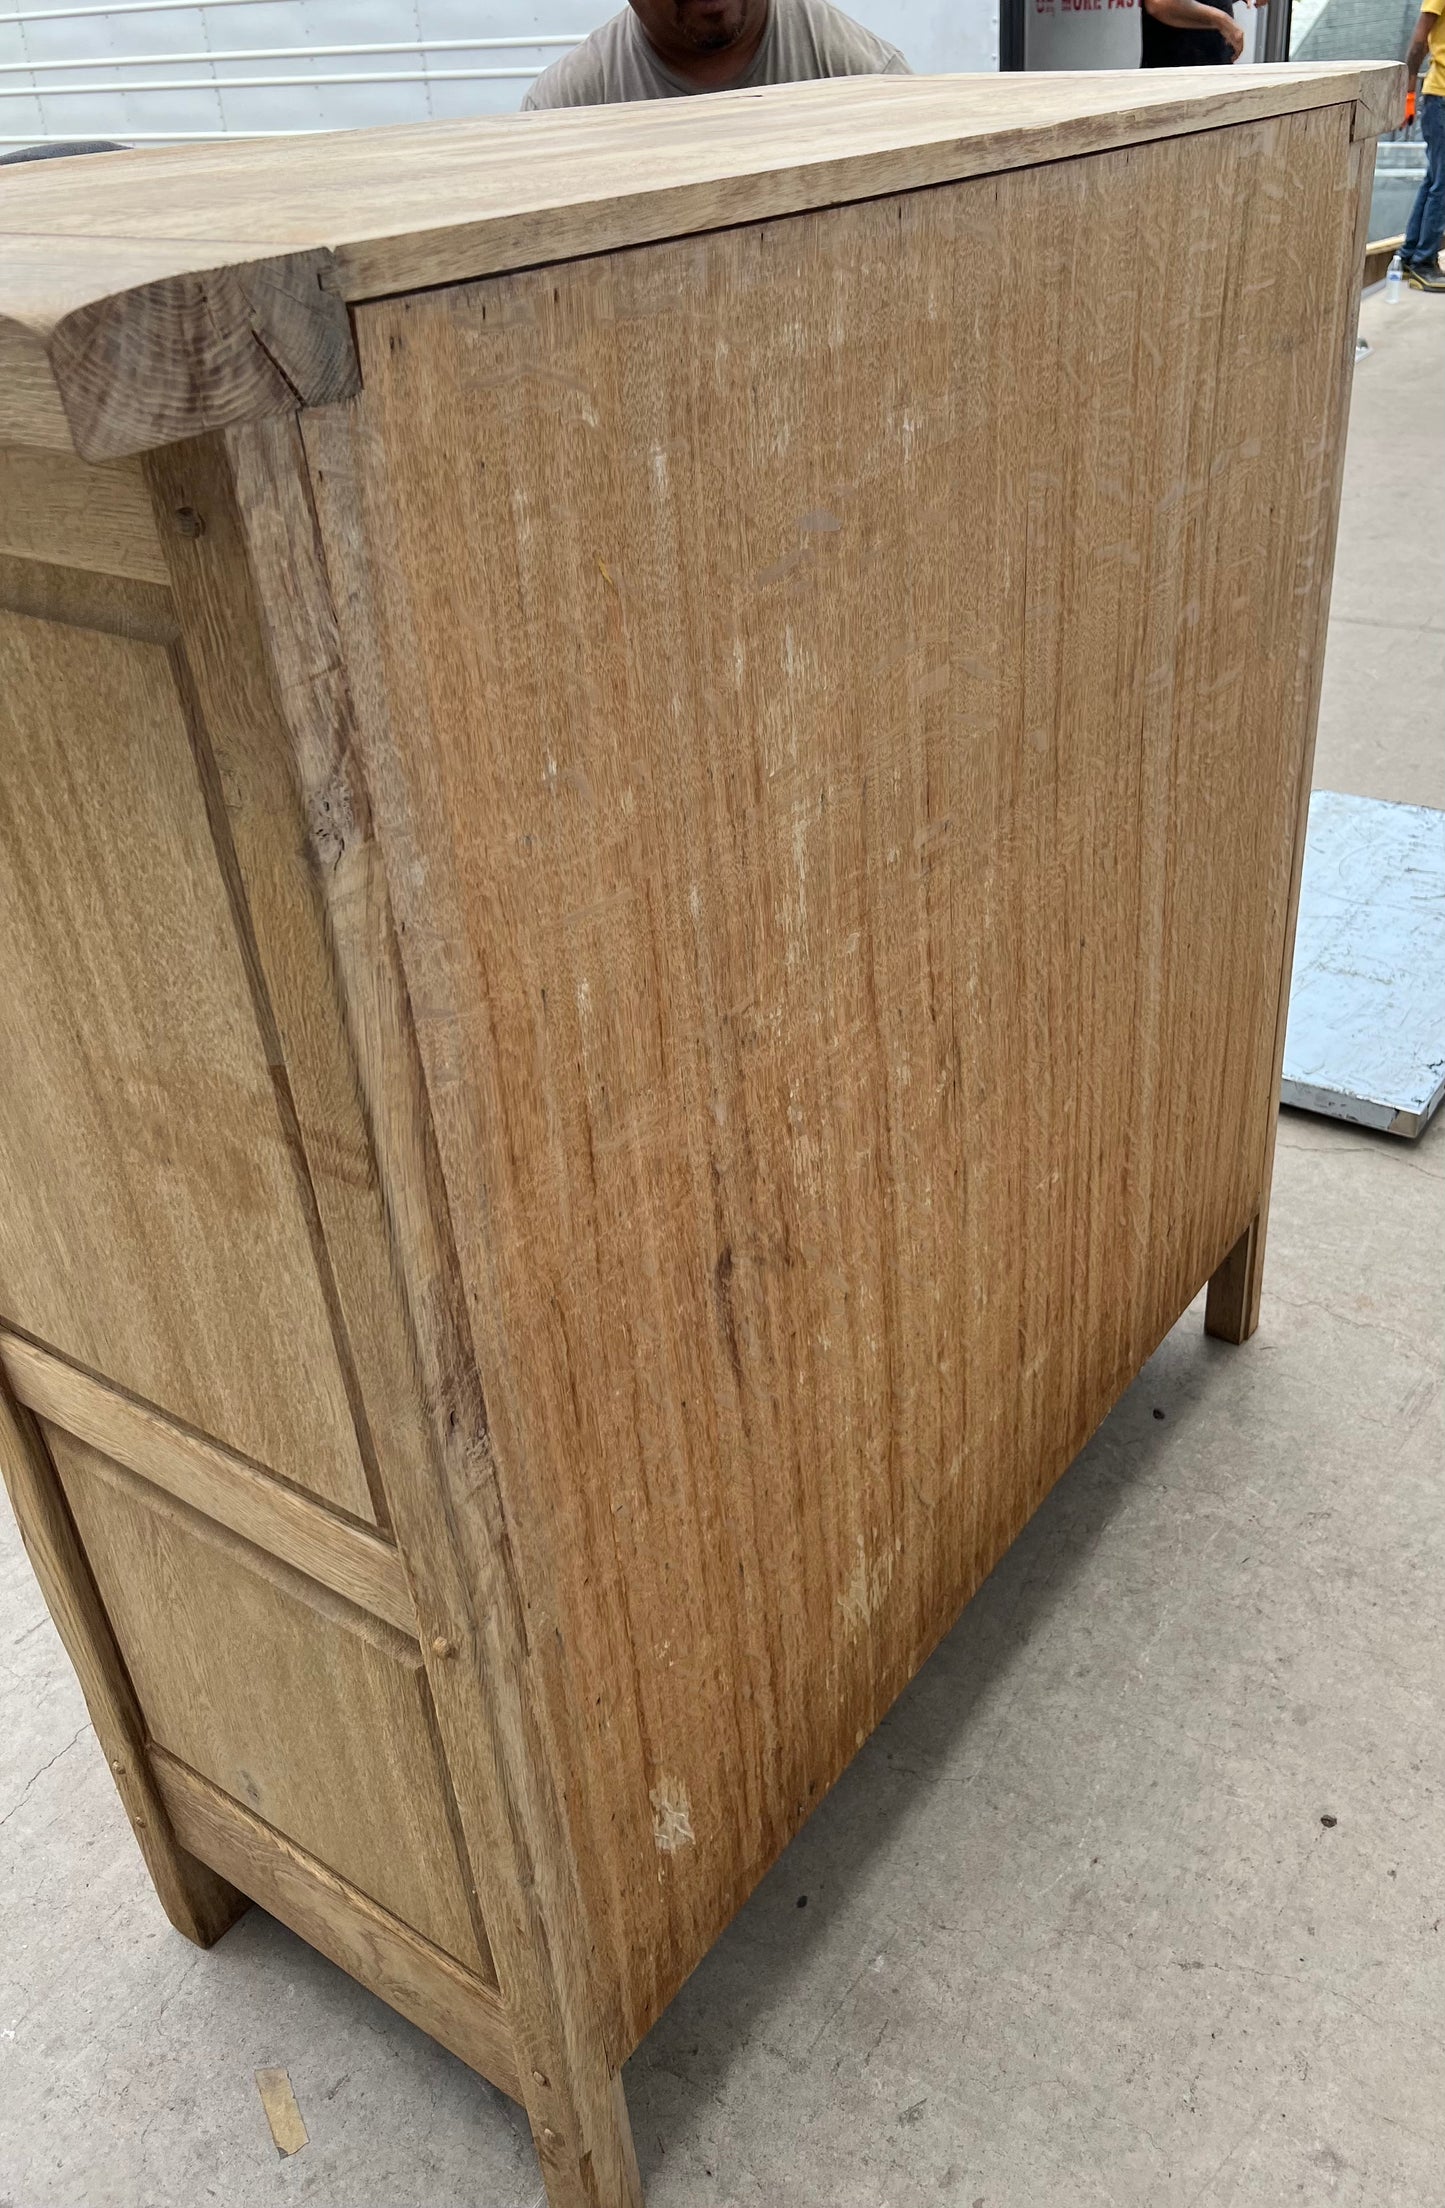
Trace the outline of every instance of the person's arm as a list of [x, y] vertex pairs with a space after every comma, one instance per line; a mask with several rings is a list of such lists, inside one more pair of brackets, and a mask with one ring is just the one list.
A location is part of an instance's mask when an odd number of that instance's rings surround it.
[[1232, 17], [1200, 0], [1143, 0], [1147, 12], [1163, 23], [1174, 28], [1216, 32], [1225, 39], [1231, 50], [1231, 58], [1237, 58], [1244, 46], [1244, 33]]
[[1409, 94], [1413, 91], [1428, 54], [1430, 37], [1438, 22], [1440, 13], [1438, 9], [1422, 9], [1412, 30], [1405, 59], [1407, 102]]
[[1428, 52], [1430, 35], [1438, 19], [1434, 12], [1422, 11], [1413, 27], [1406, 54], [1405, 63], [1408, 83], [1412, 88], [1419, 75]]
[[1412, 31], [1405, 60], [1408, 83], [1413, 86], [1424, 64], [1428, 52], [1430, 36], [1439, 19], [1438, 11], [1422, 10]]

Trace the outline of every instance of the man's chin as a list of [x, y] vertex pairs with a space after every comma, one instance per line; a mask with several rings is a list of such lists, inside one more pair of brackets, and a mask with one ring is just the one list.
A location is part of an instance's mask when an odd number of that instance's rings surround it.
[[719, 19], [710, 11], [696, 13], [685, 5], [678, 9], [678, 27], [682, 37], [695, 53], [708, 54], [725, 51], [740, 39], [747, 19], [742, 14], [735, 20]]

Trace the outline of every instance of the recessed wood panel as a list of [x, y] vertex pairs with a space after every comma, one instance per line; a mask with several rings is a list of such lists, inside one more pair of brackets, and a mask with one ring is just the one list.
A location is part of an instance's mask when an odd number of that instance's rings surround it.
[[362, 1518], [374, 1516], [308, 1219], [306, 1185], [287, 1131], [283, 1075], [269, 1058], [209, 820], [171, 657], [162, 644], [6, 612], [0, 620], [0, 992], [0, 1315], [149, 1402]]
[[89, 1562], [126, 1663], [150, 1738], [402, 1921], [474, 1970], [491, 1974], [467, 1905], [435, 1743], [419, 1646], [142, 1483], [57, 1428], [44, 1428]]
[[508, 2018], [495, 1987], [467, 1971], [247, 1810], [161, 1749], [152, 1746], [148, 1760], [177, 1837], [199, 1860], [221, 1869], [236, 1885], [513, 2098], [522, 2098]]
[[353, 410], [304, 422], [333, 573], [342, 576], [373, 788], [511, 1527], [551, 1605], [580, 1753], [570, 1786], [582, 1874], [636, 2034], [692, 1966], [1262, 1202], [1298, 790], [1307, 769], [1319, 608], [1327, 583], [1356, 198], [1346, 110], [1060, 164], [363, 308], [356, 317], [365, 389]]

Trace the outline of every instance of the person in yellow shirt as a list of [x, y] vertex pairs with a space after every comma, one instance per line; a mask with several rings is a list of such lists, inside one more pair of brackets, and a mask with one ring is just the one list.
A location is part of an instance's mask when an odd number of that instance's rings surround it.
[[1407, 81], [1413, 86], [1428, 53], [1430, 66], [1416, 109], [1426, 150], [1427, 170], [1409, 218], [1400, 256], [1404, 278], [1415, 288], [1445, 294], [1445, 274], [1439, 266], [1438, 253], [1445, 234], [1445, 0], [1420, 0], [1421, 10], [1410, 39], [1406, 57]]

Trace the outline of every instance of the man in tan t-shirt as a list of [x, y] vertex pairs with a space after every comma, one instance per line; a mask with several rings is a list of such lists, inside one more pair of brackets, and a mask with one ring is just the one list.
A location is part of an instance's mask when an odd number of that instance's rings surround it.
[[540, 74], [522, 103], [527, 110], [616, 103], [844, 76], [911, 74], [901, 53], [825, 0], [631, 0], [631, 4]]

